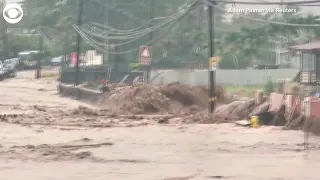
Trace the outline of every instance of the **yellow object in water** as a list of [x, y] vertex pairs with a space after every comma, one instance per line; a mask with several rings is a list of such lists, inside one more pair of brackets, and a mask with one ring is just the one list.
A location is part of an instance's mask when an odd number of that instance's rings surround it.
[[252, 116], [250, 120], [251, 129], [252, 128], [258, 128], [259, 126], [259, 117], [257, 116]]

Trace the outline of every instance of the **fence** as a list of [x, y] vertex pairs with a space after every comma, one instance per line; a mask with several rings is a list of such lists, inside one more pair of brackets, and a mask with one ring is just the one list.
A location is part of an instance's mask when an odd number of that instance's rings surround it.
[[[216, 70], [216, 79], [218, 84], [231, 85], [260, 85], [265, 84], [268, 79], [276, 83], [280, 79], [290, 79], [294, 78], [299, 71], [298, 69], [270, 69], [266, 70]], [[196, 70], [192, 71], [180, 70], [157, 70], [151, 72], [150, 79], [154, 79], [152, 83], [157, 84], [167, 84], [173, 82], [180, 82], [185, 84], [196, 85], [208, 85], [208, 70]], [[90, 68], [86, 69], [82, 68], [79, 73], [79, 78], [81, 83], [88, 82], [94, 82], [98, 81], [102, 77], [107, 77], [107, 70]], [[138, 76], [143, 76], [143, 72], [111, 72], [110, 81], [112, 83], [116, 83], [120, 81], [125, 75], [130, 74], [125, 83], [129, 84]], [[62, 70], [61, 77], [61, 82], [68, 84], [74, 84], [75, 74], [75, 70], [71, 68]]]
[[[260, 85], [265, 84], [268, 79], [276, 83], [278, 79], [291, 79], [295, 77], [299, 71], [298, 69], [269, 69], [265, 70], [216, 70], [216, 79], [218, 84], [231, 85]], [[156, 76], [158, 76], [154, 79], [153, 83], [157, 84], [164, 83], [166, 84], [172, 82], [180, 82], [185, 84], [196, 85], [208, 85], [208, 70], [196, 70], [192, 71], [178, 70], [159, 70], [151, 72], [151, 79]]]
[[[108, 78], [108, 70], [96, 68], [80, 68], [79, 74], [78, 75], [79, 81], [80, 83], [91, 82], [97, 82], [102, 79], [109, 79], [110, 83], [117, 83], [121, 81], [123, 77], [129, 74], [127, 78], [124, 82], [125, 84], [129, 84], [133, 82], [134, 78], [138, 76], [143, 76], [143, 72], [111, 72], [110, 77], [111, 78]], [[75, 80], [75, 72], [74, 68], [63, 68], [61, 71], [61, 82], [67, 84], [74, 84]]]

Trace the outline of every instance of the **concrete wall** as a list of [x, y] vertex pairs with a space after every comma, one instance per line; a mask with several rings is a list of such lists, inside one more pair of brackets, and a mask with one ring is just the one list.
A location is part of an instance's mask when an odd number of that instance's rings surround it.
[[[80, 83], [89, 82], [99, 82], [99, 78], [107, 78], [107, 70], [93, 70], [87, 69], [89, 70], [84, 69], [79, 72], [79, 77]], [[116, 83], [120, 82], [125, 75], [129, 74], [129, 76], [124, 83], [131, 84], [133, 80], [135, 77], [143, 75], [143, 72], [129, 72], [131, 73], [125, 72], [112, 72], [111, 75], [109, 82], [112, 83]], [[75, 74], [74, 69], [70, 69], [65, 69], [61, 74], [61, 82], [67, 84], [74, 84], [75, 78]]]
[[96, 102], [101, 94], [100, 92], [85, 88], [77, 87], [71, 86], [73, 85], [59, 84], [58, 86], [58, 90], [60, 95], [72, 98], [83, 101], [88, 103], [92, 103]]
[[[299, 71], [298, 69], [272, 69], [268, 70], [216, 70], [217, 84], [234, 85], [250, 85], [248, 84], [256, 85], [265, 84], [269, 77], [273, 82], [277, 82], [278, 79], [290, 79], [294, 78]], [[151, 79], [161, 72], [161, 74], [154, 79], [153, 83], [157, 84], [162, 83], [168, 83], [178, 81], [182, 83], [188, 84], [203, 85], [208, 85], [208, 70], [195, 70], [195, 72], [188, 72], [180, 70], [160, 70], [151, 72]]]

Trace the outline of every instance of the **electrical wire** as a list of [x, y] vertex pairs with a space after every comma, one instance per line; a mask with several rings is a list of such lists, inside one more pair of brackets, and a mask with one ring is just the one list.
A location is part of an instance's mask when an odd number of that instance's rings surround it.
[[[91, 39], [96, 44], [110, 47], [114, 47], [124, 45], [134, 41], [145, 35], [146, 33], [147, 33], [149, 32], [145, 32], [145, 34], [143, 34], [142, 34], [131, 40], [123, 43], [111, 45], [106, 45], [102, 43], [100, 43]], [[171, 20], [169, 18], [171, 17], [169, 16], [168, 15], [167, 19], [169, 19], [169, 20], [170, 21], [164, 21], [164, 23], [169, 23], [173, 20], [175, 20], [175, 18], [171, 19]], [[48, 37], [42, 32], [41, 32], [43, 37], [44, 35], [45, 37], [45, 39], [49, 41], [50, 41]], [[146, 25], [152, 21], [153, 20], [149, 20], [148, 22], [143, 25], [138, 28], [140, 28]], [[57, 40], [53, 38], [53, 39], [54, 40], [50, 42], [57, 43]], [[182, 6], [186, 6], [189, 4], [185, 3], [184, 5], [180, 6], [180, 10]], [[89, 26], [90, 25], [85, 25], [87, 29], [90, 29]], [[49, 32], [51, 30], [48, 28], [46, 28], [50, 30], [49, 31], [47, 31], [52, 35], [50, 36], [55, 37]], [[110, 28], [116, 31], [118, 31], [118, 30], [114, 28]], [[134, 29], [130, 30], [128, 31], [131, 31], [136, 30]], [[124, 32], [129, 30], [125, 30], [122, 32]], [[157, 19], [159, 18], [155, 18], [153, 19]], [[137, 27], [136, 29], [138, 29]]]
[[220, 0], [207, 0], [205, 1], [209, 1], [214, 4], [219, 3], [237, 4], [252, 5], [292, 5], [307, 4], [320, 3], [320, 0], [308, 1], [302, 1], [286, 2], [256, 2], [240, 1], [236, 1]]
[[[87, 36], [86, 38], [85, 36], [82, 32], [82, 37], [88, 41], [89, 41], [89, 44], [94, 47], [101, 51], [106, 52], [105, 50], [104, 50], [101, 48], [93, 44], [92, 41], [90, 44], [90, 40]], [[114, 53], [110, 52], [108, 52], [106, 53], [117, 54], [122, 54], [132, 52], [138, 50], [139, 48], [135, 49], [134, 49], [127, 51]], [[151, 42], [147, 42], [146, 45], [147, 45], [153, 42], [153, 41]], [[184, 17], [180, 17], [182, 18], [177, 21], [179, 21]], [[172, 29], [171, 27], [168, 31], [171, 29]], [[174, 25], [173, 28], [175, 27]], [[188, 14], [187, 12], [186, 14]], [[156, 39], [158, 39], [157, 37]]]
[[[89, 24], [93, 25], [91, 26], [96, 26], [100, 27], [104, 29], [107, 29], [109, 35], [110, 34], [114, 34], [118, 35], [125, 34], [130, 34], [135, 31], [139, 31], [141, 29], [145, 26], [149, 25], [150, 26], [153, 21], [155, 18], [152, 20], [151, 20], [144, 24], [134, 29], [126, 30], [122, 30], [116, 29], [106, 25], [101, 24], [94, 22], [90, 22]], [[173, 18], [171, 17], [173, 16], [168, 16], [163, 19], [165, 19]], [[98, 28], [97, 28], [93, 27], [93, 30], [100, 29]], [[149, 28], [151, 27], [148, 27], [148, 28], [144, 28], [144, 30], [148, 29]], [[105, 31], [101, 30], [102, 31], [104, 32]], [[166, 21], [168, 20], [164, 20]]]
[[50, 41], [48, 37], [43, 33], [41, 29], [39, 29], [38, 32], [42, 39], [43, 38], [45, 41], [49, 42]]
[[[91, 42], [90, 41], [81, 30], [80, 28], [75, 25], [73, 25], [73, 26], [78, 33], [79, 33], [82, 38], [86, 40], [87, 43], [98, 50], [99, 50], [106, 53], [113, 54], [124, 54], [139, 50], [139, 48], [132, 49], [127, 51], [119, 52], [112, 52], [104, 50], [104, 49], [97, 46]], [[166, 36], [168, 32], [176, 26], [178, 22], [179, 22], [191, 11], [200, 4], [200, 1], [196, 1], [193, 5], [192, 8], [188, 9], [188, 11], [182, 16], [178, 19], [176, 23], [172, 24], [172, 26], [167, 29], [167, 33], [164, 34], [164, 36], [158, 36], [154, 39], [144, 44], [145, 45], [149, 45], [156, 41], [160, 40], [161, 39]]]
[[[94, 31], [100, 31], [101, 33], [105, 33], [110, 36], [110, 34], [117, 35], [126, 35], [144, 33], [148, 31], [153, 30], [153, 27], [143, 28], [145, 29], [139, 30], [142, 26], [138, 28], [129, 30], [127, 31], [120, 31], [116, 30], [113, 28], [109, 26], [99, 25], [98, 23], [92, 22], [93, 23], [89, 23], [94, 27], [91, 27], [91, 30]], [[159, 27], [157, 26], [162, 26], [169, 22], [173, 21], [177, 16], [178, 18], [180, 14], [175, 14], [176, 17], [172, 16], [167, 17], [164, 21], [153, 26]], [[95, 27], [96, 26], [105, 26], [102, 28], [110, 29], [112, 28], [113, 30], [106, 32], [105, 31]], [[180, 11], [179, 13], [181, 13]]]
[[[136, 28], [128, 30], [122, 30], [114, 28], [113, 28], [109, 26], [94, 22], [91, 23], [96, 26], [100, 26], [102, 28], [108, 29], [108, 31], [122, 32], [118, 34], [121, 34], [123, 31], [124, 33], [136, 31], [146, 26], [151, 24], [154, 20], [158, 20], [160, 18], [158, 17], [154, 18], [150, 20], [149, 20], [142, 25]], [[178, 8], [178, 10], [182, 7], [186, 6], [188, 5], [187, 1], [189, 0], [186, 0], [186, 1], [183, 5]], [[164, 17], [161, 17], [161, 19], [171, 18], [168, 16]], [[98, 0], [95, 1], [105, 6], [105, 4], [103, 4]]]
[[131, 39], [143, 36], [144, 35], [152, 32], [172, 22], [180, 17], [181, 16], [178, 16], [165, 22], [151, 27], [152, 28], [147, 28], [143, 30], [132, 33], [128, 35], [118, 36], [107, 36], [100, 33], [96, 33], [94, 34], [91, 32], [95, 30], [93, 29], [84, 29], [87, 33], [92, 35], [93, 36], [100, 38], [107, 39], [115, 39], [122, 40]]
[[153, 18], [155, 19], [150, 20], [138, 27], [133, 29], [125, 30], [121, 30], [113, 28], [109, 26], [94, 22], [90, 22], [90, 24], [96, 26], [106, 29], [110, 32], [122, 32], [126, 33], [136, 31], [142, 29], [142, 28], [151, 24], [151, 22], [152, 22], [157, 18]]
[[[111, 45], [106, 45], [103, 43], [98, 42], [92, 39], [89, 39], [95, 44], [107, 47], [115, 47], [120, 46], [131, 43], [132, 42], [142, 37], [143, 36], [145, 36], [145, 34], [142, 34], [137, 37], [129, 41], [123, 43]], [[90, 29], [89, 25], [83, 25], [88, 29]], [[55, 43], [58, 41], [54, 40], [54, 44]], [[48, 28], [47, 28], [47, 29], [51, 30]], [[47, 37], [46, 39], [48, 39]], [[51, 35], [52, 37], [52, 34]]]
[[55, 37], [51, 31], [53, 31], [53, 29], [47, 27], [43, 27], [45, 30], [46, 28], [49, 35], [54, 43], [58, 43], [59, 42], [58, 38]]
[[[92, 26], [86, 25], [83, 26], [86, 27], [87, 31], [86, 30], [87, 34], [89, 30], [89, 33], [95, 33], [96, 37], [99, 36], [97, 37], [102, 37], [103, 39], [107, 38], [105, 39], [110, 39], [110, 37], [120, 37], [122, 36], [111, 36], [107, 33], [102, 30], [97, 29], [93, 27], [93, 28], [92, 30]], [[137, 35], [131, 38], [127, 38], [127, 39], [131, 39], [133, 40], [129, 40], [132, 41], [137, 40], [138, 39], [144, 36], [146, 36], [144, 35], [148, 33], [142, 33], [144, 34]], [[124, 36], [121, 37], [127, 37], [125, 34]], [[123, 38], [122, 40], [124, 40]]]
[[117, 44], [108, 45], [104, 43], [99, 42], [91, 38], [90, 39], [91, 41], [98, 45], [104, 46], [107, 47], [116, 47], [128, 44], [135, 41], [139, 39], [143, 36], [146, 36], [144, 35], [138, 37], [125, 42]]
[[[49, 31], [51, 31], [53, 30], [47, 27], [40, 27], [42, 28], [38, 28], [38, 31], [40, 35], [41, 36], [45, 39], [44, 40], [51, 44], [55, 44], [60, 43], [59, 40]], [[47, 31], [48, 36], [47, 34], [46, 36], [44, 29], [48, 30]]]
[[[92, 29], [90, 30], [83, 30], [87, 33], [91, 35], [99, 38], [108, 39], [120, 39], [122, 40], [136, 38], [143, 35], [150, 33], [166, 25], [183, 16], [189, 12], [188, 9], [183, 9], [171, 18], [163, 22], [159, 23], [156, 25], [149, 28], [143, 29], [145, 30], [138, 31], [129, 35], [121, 36], [115, 36], [111, 37], [109, 36], [107, 37], [103, 35], [99, 35], [98, 33], [94, 34], [91, 33]], [[195, 1], [194, 3], [190, 5], [189, 9], [193, 8], [194, 5], [200, 3], [200, 1]]]
[[[87, 36], [88, 39], [94, 44], [100, 46], [104, 46], [104, 48], [106, 47], [110, 47], [115, 48], [113, 47], [121, 46], [127, 44], [128, 44], [135, 41], [141, 37], [138, 37], [134, 39], [127, 41], [123, 43], [108, 45], [107, 45], [104, 43], [99, 42]], [[227, 31], [224, 29], [223, 29], [216, 28], [214, 28], [219, 30], [223, 32]], [[83, 25], [86, 26], [88, 27], [90, 25], [85, 24], [87, 25]], [[146, 35], [141, 35], [144, 36]]]
[[[120, 36], [110, 37], [110, 34], [108, 39], [123, 39], [134, 38], [140, 35], [146, 34], [152, 32], [161, 27], [164, 26], [169, 23], [179, 18], [179, 17], [184, 15], [186, 10], [184, 8], [181, 13], [181, 11], [169, 18], [160, 23], [149, 28], [148, 28], [138, 31], [135, 32], [123, 37]], [[100, 35], [96, 35], [98, 36], [96, 37], [105, 38], [105, 37]], [[96, 29], [92, 29], [89, 31], [93, 31]], [[123, 33], [118, 33], [121, 34]]]
[[[114, 35], [135, 35], [148, 33], [153, 31], [154, 28], [160, 27], [165, 25], [173, 21], [181, 15], [179, 14], [174, 14], [176, 15], [168, 16], [163, 22], [157, 23], [157, 24], [147, 28], [140, 30], [138, 28], [130, 30], [126, 32], [124, 31], [120, 32], [116, 30], [112, 31], [105, 32], [105, 31], [95, 27], [96, 26], [104, 26], [102, 25], [97, 25], [99, 24], [94, 22], [90, 24], [93, 26], [89, 26], [92, 32], [93, 31], [97, 31], [102, 34], [106, 34], [107, 36]], [[112, 28], [109, 26], [105, 26], [102, 28]], [[181, 13], [180, 11], [179, 13]], [[182, 14], [183, 16], [183, 13]]]
[[[305, 6], [309, 7], [320, 6], [320, 4], [300, 4], [297, 6]], [[258, 0], [256, 1], [263, 2], [269, 2], [271, 1], [262, 0]]]

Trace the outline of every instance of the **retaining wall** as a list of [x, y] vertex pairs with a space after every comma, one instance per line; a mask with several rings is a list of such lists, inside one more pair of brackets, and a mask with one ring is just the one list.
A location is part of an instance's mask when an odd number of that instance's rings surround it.
[[63, 84], [59, 84], [58, 86], [58, 90], [60, 95], [69, 97], [75, 99], [83, 101], [88, 103], [92, 103], [96, 102], [101, 94], [99, 91], [97, 91], [81, 87], [76, 87], [72, 85]]
[[[88, 69], [90, 70], [83, 70], [79, 71], [79, 76], [78, 76], [80, 83], [91, 82], [98, 82], [99, 80], [99, 78], [107, 78], [107, 71], [99, 70], [92, 70]], [[112, 72], [111, 75], [109, 82], [112, 83], [116, 83], [120, 82], [125, 75], [129, 74], [128, 78], [123, 82], [127, 84], [132, 83], [132, 82], [135, 77], [143, 75], [143, 72]], [[65, 70], [61, 72], [61, 82], [63, 83], [70, 84], [74, 84], [75, 78], [75, 71], [71, 70]]]
[[[228, 70], [218, 69], [216, 72], [216, 79], [218, 84], [229, 85], [264, 85], [269, 78], [272, 82], [276, 82], [280, 79], [291, 79], [295, 77], [299, 71], [298, 69], [275, 69], [257, 70], [253, 69], [241, 70]], [[153, 83], [157, 84], [162, 83], [167, 84], [173, 82], [180, 82], [185, 84], [196, 85], [208, 85], [208, 70], [194, 70], [193, 72], [185, 70], [157, 70], [151, 71], [150, 78], [151, 80], [156, 76]], [[107, 71], [103, 70], [90, 70], [81, 70], [79, 73], [79, 78], [81, 83], [86, 82], [90, 82], [97, 81], [101, 77], [107, 77]], [[64, 70], [61, 75], [61, 81], [64, 83], [73, 84], [75, 79], [74, 76], [75, 72], [71, 70]], [[110, 83], [116, 83], [120, 81], [128, 72], [117, 72], [119, 73], [111, 72]], [[129, 72], [130, 75], [124, 83], [130, 84], [135, 77], [143, 75], [143, 72]], [[158, 77], [157, 74], [161, 73]]]
[[[299, 71], [298, 69], [277, 69], [255, 70], [250, 69], [246, 70], [224, 70], [218, 69], [216, 72], [216, 79], [218, 84], [229, 85], [264, 85], [269, 78], [272, 82], [276, 82], [280, 79], [291, 79], [295, 77]], [[157, 71], [151, 71], [151, 79], [157, 75], [157, 74], [162, 73], [154, 79], [153, 83], [157, 84], [162, 83], [166, 84], [173, 82], [180, 82], [185, 84], [196, 85], [208, 85], [208, 70], [196, 70], [193, 72], [188, 72], [185, 70], [159, 70]]]

